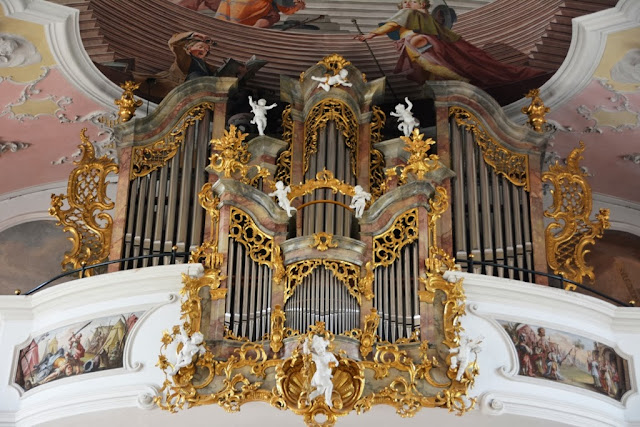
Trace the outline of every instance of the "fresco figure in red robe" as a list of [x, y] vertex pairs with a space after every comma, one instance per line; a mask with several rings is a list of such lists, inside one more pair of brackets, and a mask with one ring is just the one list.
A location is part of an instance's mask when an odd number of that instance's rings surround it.
[[305, 4], [304, 0], [181, 0], [176, 4], [194, 10], [199, 10], [208, 9], [216, 11], [215, 18], [238, 23], [245, 25], [267, 28], [271, 27], [280, 20], [280, 12], [289, 15], [305, 8]]
[[483, 50], [467, 42], [454, 32], [445, 26], [443, 19], [436, 20], [427, 10], [431, 3], [427, 0], [405, 0], [399, 5], [401, 9], [377, 29], [368, 34], [357, 36], [356, 39], [363, 41], [385, 34], [396, 41], [396, 46], [401, 54], [394, 72], [409, 72], [408, 77], [420, 83], [429, 80], [456, 80], [468, 82], [481, 87], [487, 87], [524, 80], [541, 75], [544, 71], [522, 66], [517, 66], [501, 63]]

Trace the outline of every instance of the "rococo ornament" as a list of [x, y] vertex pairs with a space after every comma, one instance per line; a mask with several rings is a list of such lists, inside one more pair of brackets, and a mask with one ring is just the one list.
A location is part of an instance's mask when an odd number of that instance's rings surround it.
[[[550, 182], [553, 186], [553, 204], [544, 214], [553, 220], [547, 227], [545, 234], [545, 240], [548, 265], [555, 273], [580, 284], [584, 277], [594, 280], [593, 268], [586, 263], [585, 256], [590, 251], [587, 247], [595, 244], [595, 239], [601, 238], [605, 229], [610, 227], [608, 209], [601, 209], [593, 222], [589, 219], [593, 208], [591, 188], [586, 179], [586, 174], [581, 169], [579, 164], [585, 147], [584, 143], [580, 141], [580, 146], [572, 151], [567, 159], [566, 166], [561, 165], [557, 162], [549, 167], [549, 171], [542, 175], [542, 180]], [[564, 289], [575, 290], [575, 285], [567, 283]]]
[[141, 99], [135, 100], [133, 92], [139, 88], [141, 83], [137, 83], [133, 81], [127, 81], [119, 86], [124, 90], [124, 91], [120, 99], [117, 99], [113, 102], [119, 107], [118, 116], [120, 122], [126, 122], [135, 116], [135, 110], [144, 104]]
[[[71, 233], [70, 239], [73, 244], [71, 251], [65, 253], [62, 264], [64, 270], [75, 269], [100, 263], [108, 258], [111, 241], [113, 218], [106, 212], [114, 208], [115, 203], [106, 195], [107, 185], [107, 176], [112, 173], [118, 173], [118, 167], [113, 160], [105, 156], [96, 159], [93, 144], [88, 140], [85, 127], [80, 134], [82, 142], [80, 146], [82, 156], [71, 173], [69, 177], [66, 195], [52, 195], [50, 214], [58, 219], [58, 225], [64, 226], [63, 231]], [[89, 269], [84, 274], [88, 276], [93, 275], [93, 270]], [[63, 209], [65, 199], [69, 209]]]
[[525, 97], [527, 98], [531, 98], [531, 104], [528, 106], [521, 109], [522, 113], [527, 114], [529, 126], [537, 132], [542, 132], [545, 130], [545, 126], [547, 122], [544, 115], [549, 112], [550, 108], [545, 106], [542, 100], [539, 96], [540, 90], [538, 89], [531, 89]]
[[407, 162], [406, 166], [387, 169], [386, 173], [388, 178], [397, 176], [397, 170], [401, 169], [399, 180], [399, 184], [405, 184], [410, 174], [414, 175], [417, 180], [424, 180], [427, 174], [440, 168], [439, 157], [434, 154], [428, 155], [429, 148], [436, 142], [430, 138], [424, 141], [424, 134], [421, 134], [418, 128], [414, 128], [410, 136], [403, 136], [399, 137], [405, 142], [404, 150], [409, 152], [410, 156]]

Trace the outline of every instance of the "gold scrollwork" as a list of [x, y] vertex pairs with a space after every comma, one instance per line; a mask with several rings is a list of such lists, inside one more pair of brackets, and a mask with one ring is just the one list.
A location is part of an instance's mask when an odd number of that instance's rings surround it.
[[338, 247], [338, 244], [333, 242], [333, 234], [328, 233], [324, 232], [313, 233], [314, 242], [310, 246], [311, 248], [315, 248], [319, 251], [325, 251], [330, 248], [334, 248]]
[[270, 348], [274, 353], [278, 353], [281, 349], [283, 345], [283, 340], [285, 337], [285, 320], [286, 322], [285, 314], [280, 305], [275, 305], [274, 309], [271, 316]]
[[365, 292], [359, 287], [360, 267], [354, 264], [345, 261], [341, 261], [321, 259], [310, 259], [287, 265], [286, 272], [287, 281], [285, 285], [284, 303], [294, 294], [296, 287], [303, 283], [304, 278], [310, 275], [317, 267], [322, 266], [333, 273], [336, 278], [346, 286], [350, 294], [361, 304], [361, 295]]
[[377, 339], [376, 331], [377, 331], [380, 319], [376, 309], [372, 308], [370, 314], [365, 316], [365, 324], [362, 333], [360, 337], [360, 352], [362, 357], [366, 357], [370, 354]]
[[[210, 143], [214, 152], [210, 158], [209, 168], [215, 172], [222, 173], [225, 178], [233, 178], [235, 173], [238, 172], [240, 181], [246, 184], [255, 186], [259, 179], [268, 177], [270, 172], [256, 165], [249, 166], [247, 164], [250, 159], [251, 155], [244, 140], [248, 134], [244, 134], [233, 125], [231, 125], [229, 131], [225, 130], [223, 138], [219, 139], [212, 139]], [[254, 167], [257, 173], [250, 178], [247, 173]]]
[[285, 186], [290, 185], [291, 169], [292, 143], [293, 139], [293, 121], [291, 115], [291, 105], [287, 105], [282, 113], [282, 123], [283, 129], [282, 140], [287, 143], [287, 148], [279, 154], [276, 167], [276, 172], [274, 177], [274, 181], [282, 181]]
[[259, 229], [249, 215], [238, 208], [232, 207], [230, 211], [230, 215], [229, 236], [244, 246], [252, 260], [260, 264], [273, 268], [272, 257], [274, 244], [273, 237], [268, 235]]
[[424, 134], [420, 133], [418, 128], [415, 128], [410, 137], [400, 136], [405, 143], [404, 151], [409, 151], [410, 155], [406, 166], [387, 169], [386, 173], [389, 178], [397, 175], [397, 168], [402, 170], [399, 180], [400, 185], [406, 183], [409, 173], [414, 174], [418, 180], [423, 180], [428, 173], [434, 171], [440, 167], [438, 156], [434, 154], [428, 155], [427, 153], [430, 149], [431, 145], [435, 144], [434, 140], [430, 138], [424, 141]]
[[529, 155], [516, 153], [504, 147], [491, 137], [477, 117], [470, 112], [460, 107], [450, 107], [449, 112], [449, 116], [454, 116], [456, 123], [460, 126], [473, 133], [476, 142], [480, 148], [483, 154], [484, 161], [493, 168], [496, 173], [502, 175], [508, 180], [515, 185], [524, 187], [525, 191], [530, 191], [529, 162]]
[[119, 106], [118, 116], [120, 122], [126, 122], [135, 116], [135, 110], [144, 104], [141, 99], [135, 100], [133, 92], [139, 88], [141, 83], [137, 83], [133, 81], [126, 81], [122, 84], [119, 85], [124, 91], [120, 99], [115, 99], [114, 104]]
[[550, 108], [545, 106], [542, 100], [539, 96], [540, 90], [536, 88], [537, 89], [532, 89], [524, 96], [527, 98], [531, 98], [531, 104], [528, 106], [521, 109], [522, 113], [527, 114], [528, 118], [528, 124], [537, 132], [543, 132], [545, 129], [545, 125], [547, 122], [544, 115], [549, 112]]
[[322, 188], [330, 188], [334, 194], [339, 192], [344, 195], [353, 196], [355, 193], [354, 186], [352, 186], [339, 180], [333, 176], [332, 172], [325, 169], [317, 173], [315, 179], [306, 180], [304, 184], [291, 186], [291, 191], [287, 197], [291, 200], [311, 193], [317, 189]]
[[305, 173], [308, 171], [311, 157], [314, 153], [317, 153], [318, 135], [319, 130], [326, 127], [328, 121], [334, 121], [337, 129], [341, 131], [345, 139], [345, 143], [350, 151], [351, 170], [354, 176], [357, 176], [357, 156], [358, 134], [358, 122], [355, 114], [347, 104], [340, 100], [332, 98], [328, 98], [321, 101], [314, 105], [308, 114], [305, 123], [305, 139], [303, 165], [303, 169]]
[[[586, 179], [586, 174], [580, 168], [579, 164], [585, 147], [584, 143], [580, 141], [580, 146], [572, 151], [567, 159], [566, 166], [562, 166], [557, 162], [549, 167], [549, 171], [542, 175], [542, 180], [553, 184], [553, 205], [543, 213], [554, 221], [547, 226], [545, 234], [547, 261], [550, 267], [555, 273], [580, 284], [585, 275], [594, 281], [593, 267], [586, 265], [585, 256], [589, 251], [587, 245], [594, 245], [597, 238], [601, 238], [605, 229], [609, 228], [609, 209], [601, 209], [596, 216], [597, 221], [592, 222], [589, 218], [593, 209], [591, 188]], [[577, 287], [572, 284], [566, 284], [564, 289], [573, 290]]]
[[[114, 208], [114, 203], [106, 194], [107, 184], [106, 178], [111, 173], [118, 173], [118, 167], [113, 160], [105, 156], [96, 159], [94, 147], [86, 135], [86, 127], [80, 133], [82, 143], [80, 147], [82, 155], [69, 177], [66, 195], [52, 195], [49, 213], [58, 219], [57, 225], [62, 225], [64, 231], [71, 234], [70, 240], [73, 244], [71, 251], [65, 253], [62, 263], [63, 270], [75, 269], [96, 264], [106, 260], [109, 254], [113, 221], [110, 215], [105, 212]], [[62, 209], [65, 199], [69, 205], [69, 209]], [[93, 275], [93, 270], [89, 269], [84, 274], [88, 276]]]
[[334, 72], [336, 75], [340, 70], [349, 65], [352, 64], [340, 55], [336, 53], [334, 53], [325, 57], [320, 61], [318, 63], [319, 65], [323, 65], [326, 69]]
[[221, 259], [222, 255], [218, 252], [219, 224], [219, 218], [220, 214], [218, 206], [220, 202], [219, 198], [215, 196], [212, 190], [212, 183], [205, 183], [198, 195], [200, 205], [206, 210], [209, 220], [210, 237], [191, 253], [190, 259], [189, 263], [195, 263], [202, 262], [205, 268], [214, 268], [213, 266], [221, 263]]
[[402, 248], [418, 239], [418, 209], [415, 208], [405, 212], [396, 218], [390, 228], [382, 234], [375, 236], [373, 240], [374, 261], [374, 268], [381, 266], [388, 266], [394, 263], [399, 255]]
[[147, 175], [157, 169], [163, 166], [177, 154], [186, 137], [186, 129], [204, 118], [207, 110], [214, 111], [214, 104], [209, 102], [204, 102], [195, 106], [185, 113], [178, 121], [174, 128], [166, 135], [161, 139], [147, 145], [133, 148], [132, 152], [130, 180]]

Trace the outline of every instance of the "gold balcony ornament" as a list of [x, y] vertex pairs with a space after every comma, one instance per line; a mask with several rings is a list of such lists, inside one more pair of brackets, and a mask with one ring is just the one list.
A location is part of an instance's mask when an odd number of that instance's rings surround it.
[[114, 103], [119, 106], [118, 116], [120, 122], [126, 122], [135, 116], [135, 110], [144, 104], [142, 100], [136, 100], [134, 97], [133, 91], [137, 90], [140, 86], [140, 84], [133, 81], [127, 81], [119, 86], [124, 90], [124, 91], [120, 99], [116, 99]]
[[400, 185], [406, 183], [410, 173], [413, 174], [419, 180], [424, 180], [426, 175], [440, 167], [437, 154], [427, 154], [431, 146], [436, 143], [432, 138], [424, 139], [424, 134], [421, 134], [418, 128], [414, 128], [410, 137], [401, 136], [400, 138], [405, 142], [404, 150], [409, 152], [410, 156], [406, 166], [386, 169], [387, 179], [398, 175], [398, 170], [401, 170], [399, 181]]
[[[585, 148], [584, 142], [580, 142], [580, 146], [572, 151], [567, 159], [566, 166], [561, 165], [557, 162], [549, 167], [549, 171], [542, 174], [542, 180], [549, 182], [553, 185], [553, 205], [543, 214], [553, 220], [546, 228], [545, 237], [546, 252], [548, 265], [555, 273], [580, 284], [585, 276], [592, 280], [596, 279], [592, 268], [586, 262], [585, 257], [590, 251], [587, 246], [595, 244], [595, 239], [601, 238], [605, 229], [609, 229], [609, 209], [601, 209], [596, 216], [596, 221], [590, 221], [590, 216], [593, 208], [591, 188], [586, 179], [587, 174], [581, 170], [579, 162], [583, 159], [582, 154]], [[576, 286], [572, 284], [566, 284], [564, 289], [575, 290]]]
[[334, 248], [338, 247], [338, 244], [333, 242], [333, 234], [328, 233], [324, 232], [313, 233], [314, 242], [310, 246], [311, 248], [315, 248], [319, 251], [325, 251], [330, 248]]
[[[52, 195], [49, 213], [58, 220], [57, 225], [63, 225], [63, 231], [72, 234], [69, 238], [73, 245], [71, 251], [65, 253], [62, 263], [63, 270], [78, 269], [84, 265], [89, 266], [105, 261], [109, 254], [113, 221], [111, 216], [106, 212], [114, 208], [114, 202], [106, 195], [107, 185], [107, 176], [111, 173], [118, 173], [118, 167], [113, 160], [106, 156], [95, 158], [95, 149], [86, 135], [87, 128], [83, 128], [80, 135], [82, 142], [80, 146], [82, 156], [71, 173], [69, 177], [66, 195]], [[92, 276], [93, 269], [87, 269], [84, 276]], [[69, 209], [62, 209], [66, 199]]]
[[545, 106], [542, 100], [539, 96], [540, 90], [538, 89], [532, 89], [524, 96], [527, 98], [531, 98], [531, 105], [524, 107], [520, 110], [528, 116], [528, 125], [537, 132], [544, 132], [546, 123], [545, 115], [550, 111], [550, 108]]
[[[210, 143], [214, 152], [210, 158], [209, 169], [221, 174], [226, 178], [237, 178], [242, 182], [249, 185], [255, 185], [260, 178], [266, 178], [270, 174], [267, 170], [255, 165], [251, 166], [247, 165], [251, 156], [244, 141], [248, 134], [243, 133], [237, 129], [235, 125], [231, 125], [229, 131], [225, 130], [223, 138], [219, 139], [212, 139]], [[255, 167], [256, 173], [251, 177], [248, 176], [249, 171]]]

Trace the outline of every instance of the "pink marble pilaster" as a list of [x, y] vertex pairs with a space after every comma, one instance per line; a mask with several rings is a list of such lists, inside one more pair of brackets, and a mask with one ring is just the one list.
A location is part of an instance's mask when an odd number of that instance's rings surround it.
[[[440, 162], [450, 169], [452, 169], [450, 132], [448, 106], [444, 105], [440, 105], [436, 107], [436, 132], [437, 150]], [[453, 254], [452, 219], [451, 199], [452, 191], [451, 180], [447, 180], [440, 185], [447, 191], [450, 204], [450, 208], [443, 213], [437, 224], [437, 241], [429, 244], [434, 244], [443, 249], [449, 254]]]
[[[533, 270], [543, 272], [548, 271], [546, 256], [544, 219], [544, 212], [542, 196], [541, 166], [541, 159], [539, 155], [529, 154], [530, 210], [531, 227], [534, 263]], [[544, 285], [548, 285], [548, 280], [545, 276], [536, 275], [536, 283]]]
[[357, 174], [356, 181], [365, 191], [370, 192], [370, 171], [371, 157], [370, 153], [371, 145], [371, 123], [364, 123], [359, 125], [358, 132], [359, 133], [358, 140], [356, 163], [356, 170]]
[[[120, 150], [119, 157], [119, 169], [117, 187], [117, 192], [115, 205], [109, 256], [110, 261], [123, 258], [123, 243], [124, 239], [129, 191], [132, 149], [131, 147], [125, 147]], [[120, 267], [118, 263], [108, 265], [108, 272], [113, 272], [118, 271]]]

